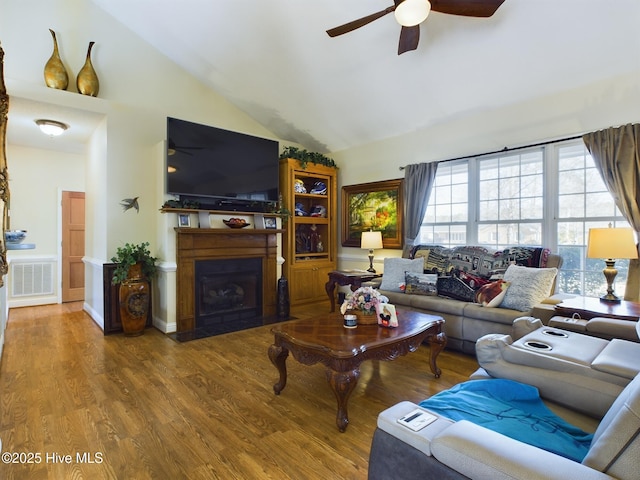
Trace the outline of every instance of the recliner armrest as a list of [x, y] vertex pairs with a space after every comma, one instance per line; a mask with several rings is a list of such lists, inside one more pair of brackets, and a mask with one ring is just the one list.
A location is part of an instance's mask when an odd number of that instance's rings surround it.
[[593, 480], [612, 479], [613, 477], [566, 458], [510, 438], [467, 421], [461, 420], [449, 426], [432, 439], [430, 443], [431, 454], [440, 462], [452, 469], [472, 479], [511, 480], [515, 479], [532, 480], [564, 480], [568, 478], [578, 478], [582, 480]]
[[[411, 430], [397, 422], [398, 419], [412, 411], [421, 407], [409, 401], [403, 401], [385, 410], [378, 415], [377, 423], [377, 427], [427, 455], [431, 455], [430, 448], [430, 443], [435, 436], [453, 423], [451, 420], [436, 415], [438, 418], [435, 422], [416, 432]], [[421, 410], [429, 411], [426, 408]]]

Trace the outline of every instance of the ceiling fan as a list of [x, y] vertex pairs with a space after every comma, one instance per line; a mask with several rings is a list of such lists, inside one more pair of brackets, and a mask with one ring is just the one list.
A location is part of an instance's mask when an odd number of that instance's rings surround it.
[[442, 13], [473, 17], [489, 17], [493, 15], [505, 0], [394, 0], [394, 5], [383, 10], [328, 30], [327, 34], [332, 38], [352, 31], [368, 24], [394, 11], [397, 22], [402, 26], [400, 36], [398, 51], [398, 55], [417, 48], [420, 34], [419, 26], [427, 17], [431, 10]]
[[177, 146], [173, 140], [170, 137], [168, 140], [168, 145], [167, 152], [169, 156], [173, 156], [177, 152], [179, 152], [188, 155], [194, 155], [187, 150], [200, 150], [204, 147], [184, 146]]

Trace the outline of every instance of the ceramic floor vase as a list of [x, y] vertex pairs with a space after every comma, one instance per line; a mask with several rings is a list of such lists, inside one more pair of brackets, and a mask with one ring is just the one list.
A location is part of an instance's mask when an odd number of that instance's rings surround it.
[[119, 304], [121, 321], [124, 333], [128, 336], [137, 336], [144, 333], [150, 305], [150, 286], [148, 281], [142, 274], [142, 265], [139, 263], [129, 268], [128, 278], [121, 283], [119, 290]]
[[95, 42], [90, 42], [86, 56], [85, 62], [82, 68], [79, 72], [76, 79], [76, 85], [79, 93], [89, 96], [97, 97], [99, 90], [99, 80], [91, 61], [91, 52]]
[[69, 82], [68, 74], [59, 54], [58, 45], [55, 32], [51, 29], [49, 29], [53, 39], [53, 51], [51, 56], [47, 62], [44, 69], [44, 75], [45, 83], [48, 87], [56, 89], [66, 90]]

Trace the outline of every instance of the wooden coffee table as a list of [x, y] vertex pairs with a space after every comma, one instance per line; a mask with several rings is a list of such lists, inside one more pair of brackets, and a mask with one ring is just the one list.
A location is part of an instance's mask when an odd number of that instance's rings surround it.
[[290, 352], [296, 360], [305, 365], [320, 363], [326, 366], [327, 380], [337, 399], [337, 410], [336, 423], [340, 432], [344, 432], [349, 424], [347, 409], [348, 399], [356, 386], [360, 373], [360, 364], [366, 360], [393, 360], [416, 350], [425, 339], [431, 346], [430, 369], [437, 379], [442, 373], [436, 364], [437, 357], [446, 344], [446, 337], [443, 331], [444, 320], [440, 317], [411, 311], [397, 310], [399, 326], [395, 328], [386, 328], [375, 325], [359, 325], [354, 329], [343, 328], [343, 317], [338, 314], [325, 314], [310, 319], [298, 320], [277, 325], [271, 330], [274, 335], [274, 344], [269, 347], [268, 354], [270, 359], [279, 372], [279, 380], [272, 386], [277, 396], [285, 388], [287, 379], [286, 360]]

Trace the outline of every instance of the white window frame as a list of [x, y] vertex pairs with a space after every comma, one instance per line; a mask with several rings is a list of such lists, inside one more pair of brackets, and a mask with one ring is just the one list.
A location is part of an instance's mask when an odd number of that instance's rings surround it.
[[[589, 228], [606, 226], [610, 222], [614, 227], [629, 226], [621, 215], [597, 217], [579, 217], [559, 218], [559, 158], [560, 150], [567, 146], [584, 145], [581, 138], [567, 140], [551, 142], [544, 144], [513, 150], [514, 153], [523, 154], [529, 151], [542, 151], [543, 163], [543, 201], [541, 227], [541, 246], [548, 248], [553, 252], [559, 252], [558, 229], [560, 224], [568, 222], [573, 218], [577, 221], [585, 224], [585, 233]], [[482, 155], [451, 161], [460, 164], [466, 162], [468, 166], [468, 182], [467, 187], [468, 209], [467, 222], [441, 222], [442, 225], [464, 225], [466, 229], [466, 245], [478, 245], [478, 226], [484, 223], [479, 221], [479, 168], [477, 161], [502, 156], [509, 152], [500, 152], [489, 155]], [[579, 245], [585, 251], [581, 258], [583, 275], [580, 294], [595, 296], [596, 292], [585, 292], [584, 273], [593, 269], [587, 270], [587, 262], [594, 262], [586, 259], [586, 237], [583, 245]], [[423, 227], [430, 228], [438, 223], [423, 222]], [[606, 282], [603, 275], [602, 280], [602, 288], [606, 290]], [[618, 285], [615, 292], [623, 291], [623, 285]], [[509, 223], [526, 223], [530, 220], [516, 221]], [[451, 243], [444, 246], [455, 246], [459, 243]], [[485, 245], [489, 248], [495, 248], [495, 245]], [[488, 223], [496, 223], [494, 220]]]

